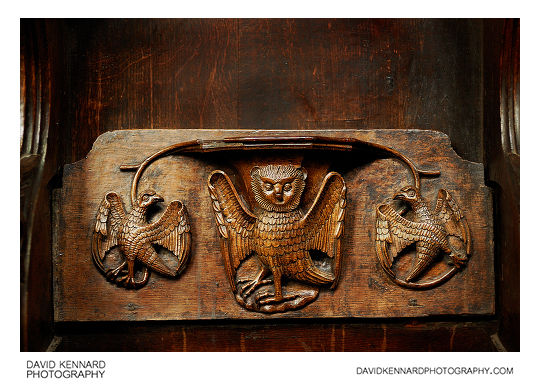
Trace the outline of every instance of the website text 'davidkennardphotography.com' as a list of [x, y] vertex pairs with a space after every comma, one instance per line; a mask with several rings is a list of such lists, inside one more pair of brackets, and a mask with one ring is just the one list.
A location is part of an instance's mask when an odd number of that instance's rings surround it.
[[514, 375], [514, 367], [477, 367], [473, 366], [469, 367], [459, 366], [437, 366], [433, 367], [425, 366], [398, 367], [390, 366], [367, 367], [356, 367], [356, 375]]

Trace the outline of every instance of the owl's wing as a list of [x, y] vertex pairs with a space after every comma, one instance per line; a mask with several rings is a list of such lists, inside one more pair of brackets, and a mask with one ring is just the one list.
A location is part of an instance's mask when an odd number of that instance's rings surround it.
[[471, 250], [470, 233], [468, 223], [457, 204], [449, 192], [441, 188], [438, 193], [438, 194], [435, 212], [441, 222], [445, 227], [448, 235], [454, 236], [460, 239], [465, 246], [466, 253], [470, 254]]
[[241, 262], [251, 253], [250, 236], [257, 219], [244, 205], [230, 179], [224, 171], [216, 170], [209, 175], [208, 186], [218, 230], [221, 240], [221, 246], [225, 261], [228, 279], [234, 292], [236, 292], [235, 275], [237, 269]]
[[156, 221], [144, 227], [142, 235], [146, 241], [158, 244], [166, 248], [172, 252], [178, 260], [178, 264], [175, 271], [176, 275], [184, 267], [190, 252], [191, 240], [190, 227], [185, 207], [180, 201], [176, 200], [170, 203], [160, 218]]
[[117, 245], [118, 239], [117, 237], [122, 223], [125, 217], [125, 213], [121, 197], [114, 192], [108, 192], [99, 207], [93, 232], [92, 243], [92, 258], [98, 267], [104, 272], [103, 260], [108, 250]]
[[311, 249], [318, 250], [325, 253], [330, 257], [335, 258], [334, 272], [336, 284], [338, 282], [341, 262], [340, 242], [342, 234], [346, 203], [346, 187], [343, 178], [337, 172], [331, 172], [327, 174], [311, 207], [302, 219], [301, 225], [304, 230], [306, 241], [306, 248]]
[[391, 269], [394, 259], [404, 248], [419, 240], [429, 236], [433, 229], [429, 224], [409, 221], [401, 216], [389, 205], [384, 204], [377, 207], [376, 214], [376, 252], [381, 265], [386, 272], [392, 276], [395, 276]]

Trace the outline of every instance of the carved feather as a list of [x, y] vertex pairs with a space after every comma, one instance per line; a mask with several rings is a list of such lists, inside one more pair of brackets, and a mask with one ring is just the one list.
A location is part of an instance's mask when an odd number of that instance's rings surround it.
[[467, 220], [466, 220], [459, 207], [449, 192], [441, 188], [438, 193], [437, 201], [435, 211], [435, 215], [437, 215], [440, 221], [445, 227], [447, 233], [460, 239], [466, 246], [466, 253], [470, 254], [471, 243], [470, 240], [470, 232]]
[[325, 253], [330, 257], [335, 258], [333, 283], [332, 288], [336, 286], [339, 280], [341, 269], [341, 238], [343, 231], [343, 224], [345, 216], [346, 202], [346, 186], [342, 176], [335, 172], [330, 172], [326, 176], [312, 205], [300, 222], [302, 229], [302, 240], [306, 250], [313, 249], [321, 251]]
[[180, 201], [172, 201], [158, 220], [144, 227], [140, 235], [141, 241], [155, 243], [160, 245], [171, 251], [177, 258], [179, 262], [178, 269], [182, 268], [190, 250], [190, 240], [191, 238], [186, 209]]
[[101, 262], [104, 259], [106, 252], [118, 244], [118, 234], [126, 214], [124, 209], [121, 197], [117, 194], [113, 192], [109, 192], [105, 196], [99, 208], [94, 229], [94, 243], [96, 243], [93, 247], [93, 254], [97, 254], [94, 258], [98, 257]]
[[229, 281], [234, 292], [236, 291], [236, 286], [234, 282], [234, 277], [236, 270], [242, 261], [251, 253], [250, 236], [257, 218], [245, 207], [240, 199], [238, 194], [230, 179], [224, 171], [216, 170], [209, 176], [208, 185], [218, 229], [222, 242], [222, 251], [224, 252], [226, 268]]
[[301, 226], [306, 237], [307, 246], [306, 249], [313, 249], [321, 251], [332, 257], [338, 256], [339, 244], [343, 228], [343, 223], [346, 205], [346, 187], [343, 179], [338, 173], [332, 172], [327, 174], [311, 207], [301, 221]]
[[393, 208], [388, 205], [380, 205], [376, 211], [377, 218], [376, 225], [376, 248], [378, 256], [384, 268], [389, 270], [393, 263], [395, 256], [401, 252], [404, 248], [417, 241], [427, 238], [434, 230], [434, 226], [427, 223], [412, 222], [400, 216]]

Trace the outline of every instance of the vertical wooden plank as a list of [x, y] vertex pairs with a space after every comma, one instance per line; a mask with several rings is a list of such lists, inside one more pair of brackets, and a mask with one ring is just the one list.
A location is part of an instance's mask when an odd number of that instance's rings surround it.
[[408, 128], [437, 130], [449, 134], [458, 154], [469, 160], [478, 161], [482, 160], [481, 73], [481, 57], [477, 54], [481, 46], [481, 21], [453, 20], [345, 20], [301, 19], [289, 20], [239, 20], [239, 128], [292, 129], [324, 129], [328, 128], [385, 129]]
[[79, 159], [85, 156], [97, 136], [109, 130], [143, 128], [233, 128], [237, 126], [236, 24], [234, 20], [129, 20], [96, 21], [70, 24], [71, 31], [77, 38], [73, 44], [72, 65], [74, 69], [71, 80], [74, 84], [71, 108], [73, 112], [73, 130], [81, 140], [73, 146], [74, 158]]
[[496, 254], [500, 262], [498, 269], [498, 304], [500, 311], [500, 327], [498, 334], [502, 343], [507, 350], [519, 351], [520, 346], [520, 183], [519, 126], [519, 86], [520, 24], [519, 20], [509, 20], [493, 19], [485, 22], [484, 39], [484, 50], [485, 64], [484, 77], [486, 97], [484, 102], [485, 132], [485, 162], [487, 166], [487, 180], [494, 184], [495, 198], [494, 214], [498, 228], [495, 240]]
[[55, 67], [62, 63], [58, 41], [60, 32], [56, 25], [46, 20], [21, 20], [21, 87], [21, 124], [20, 169], [21, 173], [20, 220], [21, 237], [20, 242], [20, 256], [21, 332], [20, 339], [22, 351], [38, 351], [46, 349], [53, 335], [51, 247], [51, 225], [50, 182], [60, 164], [59, 158], [61, 152], [60, 135], [54, 124], [58, 118], [58, 101], [61, 97], [62, 82]]

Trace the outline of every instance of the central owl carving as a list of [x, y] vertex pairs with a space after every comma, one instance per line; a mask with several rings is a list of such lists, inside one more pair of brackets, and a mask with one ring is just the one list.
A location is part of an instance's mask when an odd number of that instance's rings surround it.
[[307, 172], [304, 168], [291, 165], [268, 165], [254, 168], [250, 171], [251, 189], [257, 206], [251, 212], [243, 202], [229, 177], [224, 171], [216, 170], [209, 176], [208, 185], [218, 229], [222, 243], [222, 251], [229, 282], [238, 302], [247, 309], [268, 313], [288, 311], [302, 307], [316, 299], [321, 285], [335, 288], [338, 282], [341, 259], [340, 247], [346, 203], [346, 187], [343, 178], [337, 172], [331, 172], [326, 175], [311, 206], [305, 213], [300, 207], [301, 198], [306, 185]]

